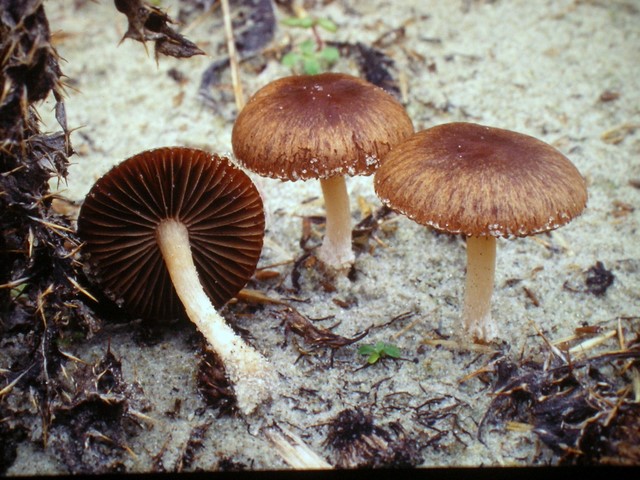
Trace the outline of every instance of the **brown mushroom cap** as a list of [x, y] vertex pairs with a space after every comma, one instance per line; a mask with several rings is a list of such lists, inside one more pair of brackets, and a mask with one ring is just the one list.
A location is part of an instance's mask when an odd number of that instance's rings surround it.
[[183, 315], [184, 308], [175, 291], [156, 241], [156, 228], [163, 219], [173, 218], [185, 224], [188, 230], [193, 258], [204, 289], [214, 304], [219, 307], [235, 295], [246, 283], [253, 273], [261, 252], [264, 232], [264, 212], [261, 198], [250, 178], [225, 158], [194, 149], [175, 147], [145, 151], [132, 157], [118, 165], [96, 182], [86, 198], [78, 218], [78, 234], [85, 243], [83, 250], [89, 254], [89, 264], [106, 293], [131, 313], [146, 318], [165, 319]]
[[587, 194], [585, 181], [574, 165], [555, 148], [530, 136], [510, 131], [468, 123], [449, 123], [418, 132], [394, 148], [383, 161], [375, 176], [374, 185], [377, 194], [386, 204], [417, 222], [448, 233], [460, 233], [473, 236], [500, 236], [504, 237], [525, 236], [558, 228], [580, 214], [586, 205]]
[[413, 125], [403, 107], [392, 95], [360, 78], [338, 73], [325, 73], [317, 75], [291, 76], [273, 81], [258, 91], [248, 102], [237, 118], [232, 131], [232, 145], [235, 156], [245, 167], [263, 176], [285, 180], [328, 178], [341, 175], [370, 175], [377, 169], [380, 160], [393, 146], [413, 132]]

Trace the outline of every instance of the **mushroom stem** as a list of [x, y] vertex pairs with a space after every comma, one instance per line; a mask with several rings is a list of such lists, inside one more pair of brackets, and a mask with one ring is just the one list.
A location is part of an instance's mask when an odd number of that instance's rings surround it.
[[355, 258], [352, 247], [351, 215], [346, 183], [344, 176], [337, 176], [320, 180], [324, 198], [326, 215], [326, 228], [323, 243], [318, 254], [318, 258], [327, 265], [337, 270], [346, 270], [353, 265]]
[[475, 237], [470, 235], [467, 239], [467, 270], [463, 316], [465, 329], [472, 334], [475, 341], [484, 344], [496, 336], [496, 327], [491, 316], [491, 298], [493, 290], [495, 273], [496, 243], [496, 238], [492, 236]]
[[234, 387], [239, 408], [246, 414], [251, 413], [260, 404], [269, 399], [277, 381], [274, 371], [264, 357], [240, 338], [224, 320], [216, 310], [201, 285], [191, 252], [188, 230], [184, 224], [174, 219], [166, 219], [159, 224], [156, 231], [156, 238], [170, 276], [178, 296], [182, 302], [189, 318], [204, 336], [213, 349], [222, 359], [229, 379]]

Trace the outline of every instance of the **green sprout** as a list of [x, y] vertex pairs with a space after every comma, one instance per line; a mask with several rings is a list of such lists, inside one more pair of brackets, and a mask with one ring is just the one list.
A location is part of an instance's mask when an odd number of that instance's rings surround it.
[[374, 345], [363, 345], [358, 350], [358, 354], [368, 356], [367, 361], [370, 364], [375, 364], [379, 360], [386, 357], [395, 358], [400, 358], [401, 354], [399, 347], [395, 345], [383, 342], [378, 342]]
[[28, 281], [27, 283], [28, 278], [22, 278], [18, 280], [9, 284], [11, 288], [9, 294], [12, 299], [16, 299], [22, 295], [24, 290], [28, 286]]
[[282, 23], [291, 27], [311, 29], [314, 39], [308, 39], [296, 46], [282, 57], [281, 63], [295, 71], [300, 67], [302, 72], [309, 75], [313, 75], [327, 70], [338, 60], [340, 55], [338, 49], [332, 46], [326, 46], [319, 33], [319, 28], [333, 33], [337, 31], [338, 27], [334, 22], [327, 18], [319, 18], [308, 16], [303, 17], [293, 17], [285, 19]]

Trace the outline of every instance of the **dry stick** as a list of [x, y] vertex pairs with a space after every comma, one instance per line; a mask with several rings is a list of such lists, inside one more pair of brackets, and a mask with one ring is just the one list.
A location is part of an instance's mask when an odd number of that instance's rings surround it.
[[240, 81], [239, 66], [237, 52], [235, 45], [233, 30], [230, 14], [229, 4], [228, 0], [221, 0], [227, 46], [229, 56], [232, 81], [235, 99], [238, 112], [241, 111], [245, 104], [242, 86]]
[[301, 438], [281, 426], [276, 425], [265, 432], [267, 436], [272, 442], [281, 455], [287, 462], [291, 466], [298, 469], [307, 469], [311, 468], [318, 469], [332, 469], [331, 465], [321, 458], [306, 445]]
[[[264, 432], [275, 447], [282, 458], [292, 467], [298, 469], [329, 469], [333, 467], [314, 452], [298, 437], [289, 432], [286, 432], [279, 426], [275, 425]], [[245, 105], [244, 95], [240, 79], [238, 58], [236, 50], [228, 0], [221, 0], [230, 65], [235, 101], [239, 113]], [[286, 437], [282, 434], [286, 433]]]

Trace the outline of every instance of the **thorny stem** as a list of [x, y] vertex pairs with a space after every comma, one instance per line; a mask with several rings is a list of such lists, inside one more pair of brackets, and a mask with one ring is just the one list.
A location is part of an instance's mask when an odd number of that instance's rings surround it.
[[326, 214], [326, 229], [324, 239], [318, 257], [322, 262], [337, 270], [347, 270], [353, 265], [355, 258], [352, 247], [351, 214], [348, 194], [344, 175], [320, 180], [324, 198]]
[[497, 330], [491, 316], [491, 298], [494, 285], [496, 250], [496, 238], [492, 236], [480, 237], [469, 236], [467, 240], [467, 269], [463, 315], [465, 328], [473, 337], [477, 343], [486, 343], [496, 336]]
[[230, 381], [234, 387], [239, 408], [246, 414], [251, 413], [260, 404], [269, 399], [277, 384], [277, 378], [275, 372], [264, 357], [240, 338], [229, 326], [215, 309], [200, 283], [191, 252], [187, 227], [177, 220], [169, 219], [162, 222], [157, 228], [156, 237], [175, 289], [186, 310], [188, 316], [207, 340], [213, 349], [221, 358]]

